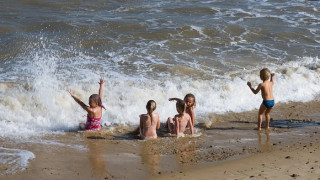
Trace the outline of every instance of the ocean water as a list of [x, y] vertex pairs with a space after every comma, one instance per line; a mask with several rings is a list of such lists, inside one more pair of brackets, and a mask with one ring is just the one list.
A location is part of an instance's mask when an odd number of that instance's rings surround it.
[[320, 90], [320, 1], [294, 0], [250, 0], [242, 1], [232, 0], [228, 1], [214, 0], [201, 1], [183, 0], [174, 1], [170, 0], [146, 1], [142, 0], [126, 1], [108, 1], [96, 0], [88, 1], [36, 0], [16, 1], [2, 0], [0, 7], [0, 138], [24, 138], [54, 133], [59, 133], [77, 129], [79, 123], [86, 121], [86, 113], [69, 95], [68, 90], [72, 89], [76, 95], [87, 104], [89, 95], [98, 92], [100, 76], [106, 80], [103, 93], [103, 103], [107, 110], [103, 112], [102, 124], [111, 126], [116, 124], [135, 125], [139, 124], [139, 115], [146, 112], [145, 105], [150, 98], [157, 102], [157, 111], [160, 115], [161, 122], [165, 122], [168, 117], [176, 114], [175, 103], [167, 100], [171, 97], [183, 98], [187, 93], [193, 93], [196, 97], [197, 107], [195, 111], [197, 120], [202, 121], [209, 121], [208, 115], [212, 113], [241, 112], [258, 108], [262, 100], [260, 95], [254, 95], [245, 84], [250, 80], [255, 87], [260, 83], [259, 72], [264, 66], [276, 73], [275, 79], [274, 92], [276, 102], [288, 102], [293, 101], [306, 102], [319, 98]]

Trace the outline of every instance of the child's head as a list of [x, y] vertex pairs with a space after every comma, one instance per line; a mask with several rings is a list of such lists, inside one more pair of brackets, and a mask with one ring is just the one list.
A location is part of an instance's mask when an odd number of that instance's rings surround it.
[[98, 94], [92, 94], [89, 98], [89, 104], [91, 108], [94, 108], [98, 106], [102, 106], [102, 103], [100, 98]]
[[146, 108], [148, 112], [148, 114], [151, 114], [156, 108], [156, 102], [153, 100], [149, 100], [147, 103]]
[[196, 103], [195, 96], [192, 94], [191, 93], [187, 94], [184, 98], [185, 104], [186, 102], [187, 107], [191, 107]]
[[267, 68], [263, 68], [260, 72], [260, 77], [262, 81], [265, 81], [269, 79], [270, 78], [270, 74], [271, 74], [269, 69]]
[[176, 108], [178, 113], [180, 114], [184, 114], [184, 113], [186, 109], [186, 105], [185, 101], [181, 100], [178, 100], [176, 103]]

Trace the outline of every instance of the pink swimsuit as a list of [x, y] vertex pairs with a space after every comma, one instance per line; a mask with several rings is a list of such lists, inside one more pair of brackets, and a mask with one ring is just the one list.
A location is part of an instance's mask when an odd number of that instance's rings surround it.
[[91, 118], [87, 116], [87, 120], [85, 125], [85, 129], [88, 130], [93, 130], [91, 131], [100, 130], [101, 128], [100, 122], [101, 118], [102, 117], [98, 118]]
[[93, 118], [87, 117], [87, 121], [85, 125], [85, 129], [88, 130], [100, 130], [101, 128], [100, 122], [101, 118], [102, 117], [98, 118]]

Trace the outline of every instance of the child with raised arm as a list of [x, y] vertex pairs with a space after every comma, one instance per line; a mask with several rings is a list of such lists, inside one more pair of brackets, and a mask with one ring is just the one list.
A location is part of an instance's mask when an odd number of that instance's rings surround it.
[[146, 107], [147, 111], [147, 114], [141, 114], [140, 117], [140, 125], [139, 127], [140, 131], [140, 135], [141, 139], [156, 139], [157, 137], [156, 129], [159, 129], [160, 127], [160, 123], [159, 116], [157, 113], [153, 113], [153, 112], [156, 108], [156, 102], [153, 100], [149, 100], [147, 103]]
[[[186, 114], [187, 112], [190, 116], [192, 121], [192, 126], [196, 125], [195, 124], [195, 115], [194, 110], [196, 107], [196, 103], [195, 96], [192, 94], [191, 93], [187, 94], [184, 98], [184, 102], [185, 102], [187, 106], [186, 109]], [[169, 98], [169, 102], [170, 101], [176, 100], [177, 101], [182, 99], [176, 98]]]
[[[270, 72], [271, 71], [267, 68], [265, 68], [260, 71], [260, 78], [263, 82], [259, 84], [257, 88], [255, 90], [252, 86], [250, 82], [247, 82], [247, 84], [253, 93], [256, 94], [261, 90], [261, 94], [263, 99], [263, 101], [259, 109], [258, 120], [258, 128], [257, 128], [260, 132], [263, 117], [263, 113], [265, 113], [265, 116], [266, 120], [265, 129], [269, 129], [270, 115], [271, 110], [275, 103], [274, 102], [273, 90], [274, 78], [273, 78], [275, 74]], [[270, 77], [270, 81], [269, 80]]]
[[71, 96], [83, 109], [87, 111], [87, 120], [85, 124], [80, 122], [79, 127], [82, 130], [99, 130], [101, 129], [100, 120], [101, 122], [102, 112], [102, 108], [104, 108], [102, 104], [102, 100], [103, 88], [104, 81], [101, 77], [99, 84], [100, 84], [99, 90], [99, 94], [92, 94], [89, 98], [89, 106], [88, 106], [75, 96], [74, 97], [73, 93], [71, 89], [69, 92]]
[[179, 138], [180, 134], [184, 134], [186, 131], [187, 124], [190, 128], [191, 134], [193, 134], [193, 130], [192, 121], [190, 116], [187, 112], [186, 114], [186, 103], [182, 100], [177, 100], [176, 105], [176, 109], [178, 113], [174, 118], [169, 117], [167, 121], [169, 132], [172, 134], [177, 134], [177, 138]]

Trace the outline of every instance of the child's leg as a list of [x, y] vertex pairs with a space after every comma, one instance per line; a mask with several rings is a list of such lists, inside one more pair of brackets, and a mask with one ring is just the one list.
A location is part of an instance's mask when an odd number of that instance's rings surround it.
[[170, 133], [174, 130], [174, 122], [172, 118], [170, 116], [167, 121], [167, 123], [168, 129]]
[[260, 109], [259, 107], [258, 121], [258, 130], [261, 130], [261, 126], [262, 122], [263, 114], [266, 110], [267, 108], [266, 109], [265, 105], [261, 104]]
[[269, 108], [265, 111], [266, 122], [265, 129], [269, 129], [270, 117], [270, 113], [272, 109], [272, 108], [273, 107]]

